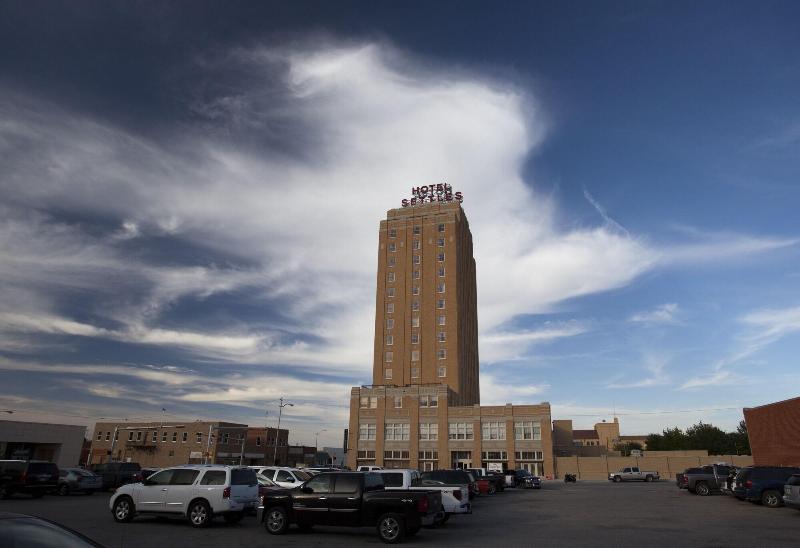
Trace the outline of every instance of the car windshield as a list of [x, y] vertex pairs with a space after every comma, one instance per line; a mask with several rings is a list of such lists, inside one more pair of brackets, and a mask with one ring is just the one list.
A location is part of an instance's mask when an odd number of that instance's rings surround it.
[[261, 486], [270, 487], [274, 487], [278, 485], [275, 482], [268, 478], [258, 473], [257, 478], [258, 482]]
[[80, 469], [73, 469], [72, 472], [77, 475], [87, 477], [92, 477], [96, 475], [91, 472], [86, 470]]
[[788, 485], [796, 486], [794, 485], [800, 485], [800, 475], [794, 475], [788, 479]]
[[231, 485], [255, 485], [258, 483], [255, 471], [251, 469], [242, 468], [240, 469], [235, 469], [231, 470]]
[[311, 479], [311, 475], [303, 471], [294, 471], [294, 475], [301, 481], [305, 481]]

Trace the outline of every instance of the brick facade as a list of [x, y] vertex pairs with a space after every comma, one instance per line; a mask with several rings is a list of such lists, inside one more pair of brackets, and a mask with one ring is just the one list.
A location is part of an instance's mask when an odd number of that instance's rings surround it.
[[744, 409], [744, 415], [748, 431], [752, 455], [756, 465], [788, 466], [800, 466], [800, 419], [800, 397], [757, 407]]

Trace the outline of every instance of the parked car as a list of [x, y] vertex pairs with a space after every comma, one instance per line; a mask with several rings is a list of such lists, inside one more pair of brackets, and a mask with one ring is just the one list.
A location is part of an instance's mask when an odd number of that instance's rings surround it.
[[782, 494], [789, 479], [795, 474], [800, 474], [800, 467], [782, 467], [752, 466], [740, 469], [736, 477], [732, 492], [738, 499], [761, 503], [765, 506], [772, 508], [783, 505]]
[[532, 475], [528, 470], [522, 469], [514, 470], [514, 486], [520, 488], [541, 489], [541, 479], [537, 476]]
[[438, 526], [444, 523], [454, 514], [468, 514], [472, 512], [469, 497], [468, 485], [458, 486], [451, 486], [432, 480], [422, 480], [419, 470], [403, 469], [392, 469], [373, 472], [382, 475], [386, 490], [397, 490], [440, 491], [442, 499], [442, 513], [434, 518], [431, 525]]
[[646, 471], [642, 470], [638, 467], [626, 467], [621, 470], [609, 474], [609, 481], [619, 482], [628, 481], [641, 481], [652, 482], [660, 479], [659, 473], [655, 471]]
[[471, 474], [463, 470], [435, 470], [422, 472], [421, 477], [422, 480], [429, 480], [438, 481], [445, 485], [456, 486], [460, 486], [467, 485], [469, 498], [471, 500], [476, 496], [478, 489], [477, 484]]
[[299, 469], [286, 467], [260, 467], [251, 467], [260, 474], [270, 479], [282, 487], [286, 488], [290, 488], [298, 486], [313, 477], [305, 471]]
[[55, 463], [42, 461], [2, 460], [0, 464], [0, 499], [5, 499], [16, 493], [23, 493], [38, 498], [42, 496], [47, 492], [58, 488], [59, 470]]
[[102, 489], [102, 478], [87, 470], [79, 468], [61, 468], [59, 472], [58, 487], [57, 491], [59, 495], [64, 496], [74, 493], [83, 493], [89, 495]]
[[707, 496], [715, 492], [720, 493], [726, 484], [732, 466], [720, 464], [715, 464], [696, 469], [696, 471], [686, 472], [683, 477], [687, 490], [692, 493], [703, 496]]
[[42, 547], [53, 546], [75, 548], [103, 548], [102, 545], [79, 533], [55, 522], [38, 517], [16, 513], [0, 512], [0, 546], [7, 547]]
[[160, 468], [143, 468], [140, 470], [140, 474], [142, 479], [146, 479], [153, 474], [161, 470]]
[[431, 518], [441, 507], [441, 497], [438, 492], [400, 490], [400, 491], [385, 490], [382, 475], [374, 473], [333, 472], [321, 474], [304, 483], [299, 489], [288, 489], [269, 493], [265, 498], [261, 518], [268, 532], [276, 535], [285, 533], [291, 524], [296, 524], [302, 529], [308, 530], [315, 525], [354, 526], [375, 526], [380, 539], [387, 543], [397, 543], [419, 531], [425, 518]]
[[102, 490], [115, 489], [123, 485], [142, 481], [141, 467], [138, 463], [130, 462], [110, 462], [108, 463], [96, 464], [92, 466], [91, 470], [102, 478]]
[[362, 472], [367, 472], [371, 471], [382, 470], [383, 468], [379, 466], [371, 465], [362, 465], [357, 467], [357, 471]]
[[247, 511], [256, 507], [258, 503], [258, 483], [255, 471], [246, 467], [215, 465], [188, 465], [163, 469], [140, 483], [122, 485], [111, 498], [109, 503], [114, 519], [118, 522], [130, 522], [136, 515], [149, 514], [188, 518], [194, 527], [205, 527], [217, 516], [221, 516], [229, 523], [235, 523], [241, 520]]
[[[468, 471], [476, 476], [482, 493], [493, 494], [498, 491], [503, 491], [505, 487], [505, 478], [500, 474], [496, 474], [488, 471], [484, 468], [469, 468]], [[481, 480], [485, 480], [488, 484], [481, 485]]]
[[260, 474], [256, 474], [258, 485], [259, 501], [263, 504], [263, 498], [269, 490], [282, 489], [280, 486], [270, 479]]
[[687, 480], [686, 475], [690, 473], [696, 473], [702, 470], [701, 468], [697, 467], [689, 468], [684, 470], [684, 472], [676, 474], [676, 484], [679, 489], [686, 489], [688, 484]]
[[788, 507], [800, 510], [800, 474], [795, 474], [790, 477], [784, 487], [783, 503]]

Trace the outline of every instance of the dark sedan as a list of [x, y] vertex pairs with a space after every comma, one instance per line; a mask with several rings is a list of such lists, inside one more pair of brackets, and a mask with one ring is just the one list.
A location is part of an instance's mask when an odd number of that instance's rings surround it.
[[0, 512], [0, 546], [4, 548], [26, 548], [30, 547], [43, 548], [103, 548], [102, 545], [79, 533], [51, 521], [42, 518], [20, 514]]

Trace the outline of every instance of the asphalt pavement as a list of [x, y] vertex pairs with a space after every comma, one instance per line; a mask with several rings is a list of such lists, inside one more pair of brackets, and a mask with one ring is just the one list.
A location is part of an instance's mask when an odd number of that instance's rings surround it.
[[[635, 483], [580, 482], [572, 485], [550, 480], [542, 490], [510, 490], [475, 499], [473, 515], [454, 517], [441, 529], [424, 529], [405, 543], [410, 546], [551, 546], [568, 547], [601, 546], [627, 547], [680, 546], [726, 547], [731, 546], [798, 546], [800, 541], [800, 511], [784, 508], [771, 509], [725, 496], [699, 497], [677, 489], [673, 482]], [[271, 536], [250, 516], [237, 525], [228, 525], [218, 518], [208, 529], [194, 529], [185, 521], [146, 517], [124, 524], [115, 523], [108, 508], [109, 495], [99, 493], [91, 496], [75, 495], [65, 497], [51, 496], [37, 499], [21, 496], [0, 502], [0, 510], [38, 515], [58, 522], [77, 530], [110, 548], [259, 547], [326, 545], [331, 546], [382, 545], [373, 528], [316, 527], [312, 532], [304, 533], [292, 528], [285, 536]]]

